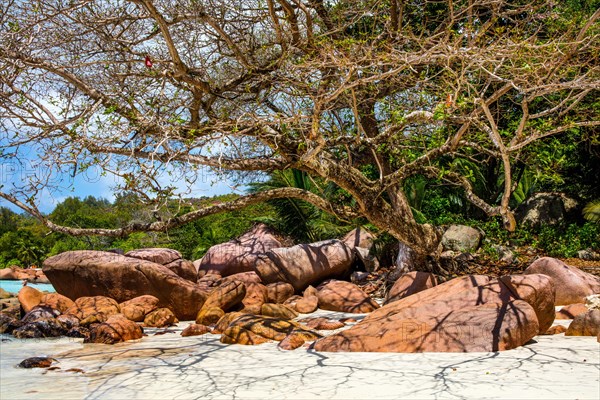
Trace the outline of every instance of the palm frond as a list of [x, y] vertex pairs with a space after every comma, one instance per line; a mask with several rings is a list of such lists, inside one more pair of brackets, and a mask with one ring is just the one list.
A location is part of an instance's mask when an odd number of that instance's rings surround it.
[[600, 198], [599, 200], [595, 200], [589, 203], [584, 207], [583, 211], [583, 215], [586, 220], [600, 223]]
[[[267, 201], [275, 210], [278, 218], [271, 223], [276, 229], [301, 241], [309, 241], [313, 242], [321, 239], [335, 237], [347, 230], [346, 226], [307, 202], [298, 199], [282, 198]], [[319, 187], [306, 172], [294, 169], [273, 172], [268, 181], [249, 184], [249, 191], [253, 193], [276, 188], [287, 187], [300, 188], [322, 196], [335, 191], [334, 186], [326, 185], [324, 190]]]

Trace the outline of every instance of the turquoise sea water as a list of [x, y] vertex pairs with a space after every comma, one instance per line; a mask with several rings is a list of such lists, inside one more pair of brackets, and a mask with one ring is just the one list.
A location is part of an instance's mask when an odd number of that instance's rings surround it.
[[[18, 280], [0, 280], [0, 287], [8, 292], [17, 294], [23, 285], [22, 281]], [[57, 292], [51, 284], [39, 284], [29, 283], [26, 285], [35, 288], [42, 291]]]

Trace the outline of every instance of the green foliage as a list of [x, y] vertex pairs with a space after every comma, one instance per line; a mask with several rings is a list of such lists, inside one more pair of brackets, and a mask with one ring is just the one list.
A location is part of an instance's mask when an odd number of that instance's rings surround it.
[[24, 266], [21, 261], [22, 260], [16, 259], [12, 259], [5, 261], [3, 261], [3, 259], [0, 255], [0, 269], [2, 269], [7, 268], [11, 266], [15, 266], [24, 267]]
[[463, 195], [461, 191], [454, 188], [439, 186], [431, 186], [424, 196], [421, 210], [426, 222], [436, 225], [444, 225], [462, 223], [467, 217]]
[[[309, 203], [296, 199], [284, 198], [267, 201], [275, 209], [276, 218], [271, 220], [277, 230], [294, 238], [299, 241], [306, 241], [313, 242], [339, 236], [350, 230], [351, 226], [338, 220]], [[295, 169], [274, 172], [268, 181], [251, 184], [251, 191], [255, 192], [284, 187], [294, 187], [321, 194], [333, 201], [340, 203], [350, 199], [345, 199], [344, 193], [332, 184], [327, 185], [323, 188], [306, 173]]]
[[70, 197], [58, 204], [49, 217], [53, 221], [58, 224], [75, 227], [90, 228], [100, 227], [113, 228], [117, 226], [114, 215], [110, 210], [112, 206], [110, 202], [104, 199], [97, 199], [91, 195], [82, 200], [78, 198]]
[[556, 257], [575, 257], [578, 251], [584, 249], [591, 248], [596, 250], [600, 249], [600, 224], [588, 222], [581, 226], [575, 224], [571, 224], [567, 226], [552, 227], [546, 226], [541, 229], [536, 246], [548, 255]]
[[[76, 237], [50, 232], [36, 220], [28, 216], [17, 214], [6, 208], [0, 208], [0, 269], [11, 265], [28, 266], [40, 266], [45, 258], [67, 251], [76, 250], [105, 250], [117, 248], [126, 252], [135, 249], [146, 247], [168, 247], [180, 251], [185, 258], [194, 260], [199, 258], [213, 245], [228, 241], [242, 234], [251, 228], [254, 223], [262, 218], [269, 218], [274, 215], [271, 207], [265, 204], [249, 206], [244, 210], [212, 215], [165, 233], [134, 233], [122, 238], [88, 236]], [[124, 194], [117, 197], [114, 203], [89, 196], [84, 199], [69, 197], [55, 207], [50, 217], [55, 223], [82, 228], [103, 227], [116, 228], [132, 221], [145, 221], [149, 212], [135, 196], [130, 194]], [[236, 195], [227, 195], [195, 201], [201, 206], [234, 199]], [[180, 212], [191, 211], [186, 209]]]
[[67, 236], [68, 235], [60, 235], [60, 238], [56, 238], [56, 239], [48, 251], [47, 256], [53, 256], [61, 253], [66, 251], [77, 250], [83, 250], [98, 249], [93, 247], [87, 242], [83, 238]]
[[29, 230], [24, 228], [4, 233], [0, 238], [0, 263], [3, 259], [3, 267], [14, 265], [18, 265], [27, 267], [40, 265], [47, 250], [41, 237], [36, 236]]
[[524, 169], [521, 176], [517, 178], [518, 182], [517, 186], [513, 192], [512, 196], [514, 201], [514, 207], [520, 204], [524, 201], [533, 193], [535, 186], [535, 179], [532, 173], [528, 169]]
[[[120, 249], [126, 252], [136, 249], [140, 248], [149, 247], [153, 247], [156, 243], [152, 240], [151, 235], [146, 233], [140, 232], [129, 234], [127, 238], [116, 241], [112, 244], [112, 247]], [[161, 247], [167, 247], [165, 246], [158, 246]]]
[[172, 231], [169, 236], [170, 241], [169, 246], [181, 252], [184, 258], [193, 260], [201, 258], [211, 246], [225, 242], [235, 238], [250, 230], [255, 223], [265, 219], [269, 219], [273, 214], [271, 207], [266, 204], [258, 204], [240, 210], [208, 216], [179, 228]]
[[17, 229], [18, 221], [18, 215], [9, 209], [5, 207], [0, 207], [0, 236], [7, 232], [14, 231]]
[[578, 251], [589, 248], [600, 249], [600, 225], [589, 222], [582, 225], [576, 224], [561, 224], [549, 226], [544, 226], [538, 229], [534, 229], [526, 227], [518, 227], [516, 231], [511, 233], [503, 229], [501, 218], [495, 218], [483, 223], [476, 221], [467, 221], [466, 224], [481, 228], [486, 234], [486, 240], [483, 245], [483, 251], [488, 254], [493, 255], [493, 245], [518, 246], [528, 246], [549, 256], [565, 258], [575, 257]]
[[600, 200], [596, 200], [589, 203], [585, 206], [583, 210], [584, 218], [589, 221], [596, 222], [600, 223]]

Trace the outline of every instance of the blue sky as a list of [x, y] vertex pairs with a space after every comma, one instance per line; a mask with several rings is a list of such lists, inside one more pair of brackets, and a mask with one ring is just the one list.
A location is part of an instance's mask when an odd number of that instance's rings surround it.
[[[115, 186], [119, 178], [110, 174], [102, 175], [99, 169], [92, 167], [84, 173], [77, 175], [73, 178], [70, 174], [64, 173], [56, 176], [53, 180], [58, 188], [51, 190], [45, 190], [39, 198], [38, 208], [45, 213], [51, 212], [56, 205], [68, 197], [78, 197], [83, 198], [90, 195], [107, 199], [113, 201], [115, 197]], [[193, 187], [190, 195], [185, 197], [196, 197], [220, 195], [234, 192], [233, 185], [230, 181], [221, 179], [207, 169], [203, 169]], [[0, 185], [10, 186], [14, 183], [22, 182], [30, 174], [37, 173], [35, 168], [11, 162], [5, 162], [0, 165]], [[0, 198], [0, 206], [7, 207], [17, 212], [22, 212], [20, 208], [5, 200]], [[164, 183], [173, 184], [183, 190], [184, 186], [173, 177], [173, 180], [165, 179]]]

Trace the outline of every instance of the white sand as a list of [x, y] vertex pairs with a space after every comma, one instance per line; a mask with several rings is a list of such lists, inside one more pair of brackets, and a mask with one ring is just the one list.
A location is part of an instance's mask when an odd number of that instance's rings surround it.
[[[318, 353], [301, 348], [294, 351], [281, 351], [274, 342], [257, 346], [224, 345], [219, 342], [219, 334], [184, 338], [178, 334], [188, 323], [183, 322], [174, 330], [178, 332], [153, 337], [154, 330], [146, 330], [150, 335], [140, 341], [114, 345], [83, 344], [75, 339], [18, 340], [13, 338], [0, 344], [0, 399], [147, 399], [151, 398], [260, 399], [297, 399], [462, 398], [495, 399], [501, 398], [586, 399], [600, 399], [600, 345], [593, 337], [538, 336], [532, 343], [518, 349], [496, 353], [436, 353], [408, 354], [386, 353]], [[15, 367], [25, 357], [49, 355], [59, 360], [60, 370], [22, 369]], [[86, 373], [64, 372], [69, 368], [82, 368]], [[556, 321], [563, 325], [570, 321]]]

